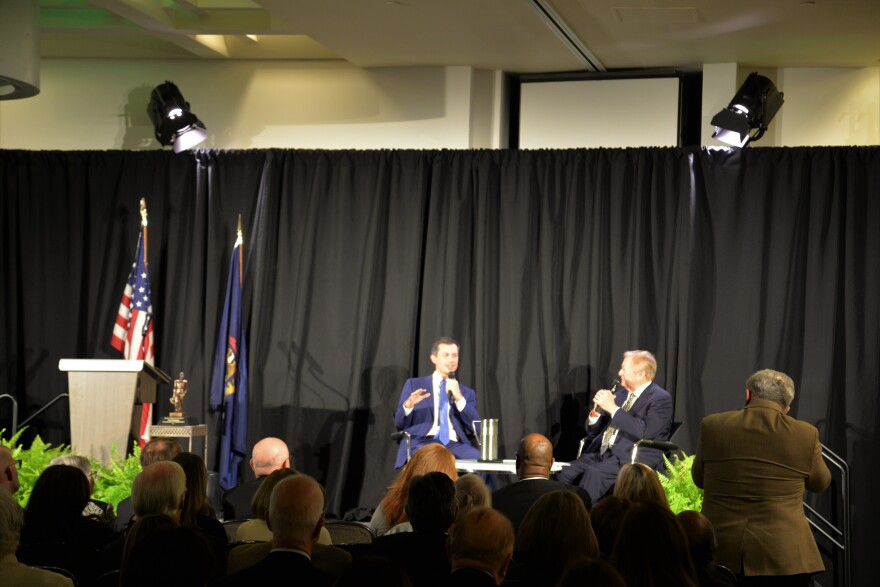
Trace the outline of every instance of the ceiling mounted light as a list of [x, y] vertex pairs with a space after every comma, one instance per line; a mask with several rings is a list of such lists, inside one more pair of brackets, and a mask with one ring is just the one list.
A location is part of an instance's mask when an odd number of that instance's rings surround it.
[[[712, 118], [711, 123], [715, 128], [712, 137], [733, 146], [744, 147], [750, 142], [760, 139], [767, 129], [769, 124], [783, 104], [783, 94], [778, 91], [772, 81], [754, 72], [749, 75], [727, 107]], [[757, 129], [754, 135], [750, 134], [753, 129]]]
[[175, 154], [191, 148], [205, 140], [207, 136], [206, 127], [190, 110], [190, 106], [174, 83], [168, 81], [152, 89], [151, 98], [147, 110], [155, 129], [155, 136], [163, 147], [172, 144]]

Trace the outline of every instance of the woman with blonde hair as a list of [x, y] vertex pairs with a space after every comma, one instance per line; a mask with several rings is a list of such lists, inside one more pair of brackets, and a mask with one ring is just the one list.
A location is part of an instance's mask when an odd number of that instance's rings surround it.
[[444, 473], [454, 481], [458, 479], [455, 457], [447, 448], [440, 444], [433, 443], [425, 445], [418, 449], [407, 464], [402, 468], [394, 481], [388, 488], [385, 495], [371, 518], [369, 525], [375, 536], [380, 536], [384, 534], [393, 526], [409, 520], [405, 510], [407, 493], [411, 481], [414, 477], [437, 471]]
[[659, 504], [669, 509], [668, 501], [657, 473], [645, 464], [636, 463], [634, 464], [624, 464], [619, 471], [613, 491], [614, 496], [625, 498], [634, 502], [649, 501]]

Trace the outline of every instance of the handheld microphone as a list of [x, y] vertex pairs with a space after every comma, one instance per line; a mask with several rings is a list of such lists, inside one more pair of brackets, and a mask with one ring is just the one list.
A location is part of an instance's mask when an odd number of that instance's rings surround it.
[[[455, 371], [450, 371], [448, 374], [447, 378], [453, 380], [457, 381], [457, 372]], [[454, 403], [454, 397], [451, 391], [447, 389], [448, 397], [450, 403]]]
[[[615, 379], [612, 383], [612, 386], [609, 392], [613, 394], [616, 390], [620, 382], [619, 379]], [[598, 414], [601, 414], [601, 407], [600, 409], [594, 401], [593, 413], [594, 412]]]

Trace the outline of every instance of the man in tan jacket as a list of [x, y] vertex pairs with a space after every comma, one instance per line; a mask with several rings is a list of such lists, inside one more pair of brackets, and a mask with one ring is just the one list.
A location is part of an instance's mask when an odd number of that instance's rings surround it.
[[740, 585], [808, 585], [812, 574], [825, 569], [802, 506], [804, 489], [820, 493], [830, 485], [831, 474], [822, 457], [817, 428], [787, 416], [794, 393], [793, 380], [784, 373], [767, 369], [755, 373], [747, 380], [746, 405], [740, 410], [711, 415], [704, 418], [692, 470], [694, 482], [705, 490], [702, 512], [714, 525], [718, 541], [717, 562], [741, 575]]

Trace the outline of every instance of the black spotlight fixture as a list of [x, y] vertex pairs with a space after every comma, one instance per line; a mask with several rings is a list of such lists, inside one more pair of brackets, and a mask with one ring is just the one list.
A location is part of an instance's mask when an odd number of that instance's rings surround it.
[[[760, 139], [767, 129], [769, 124], [783, 104], [783, 95], [768, 78], [754, 72], [749, 75], [727, 107], [712, 118], [711, 123], [715, 128], [712, 137], [735, 147], [744, 147], [750, 142]], [[757, 129], [754, 135], [750, 134], [753, 129]]]
[[151, 98], [147, 110], [155, 129], [155, 136], [162, 146], [172, 145], [175, 153], [191, 148], [205, 140], [207, 136], [206, 127], [190, 110], [190, 106], [174, 83], [168, 81], [152, 89]]

